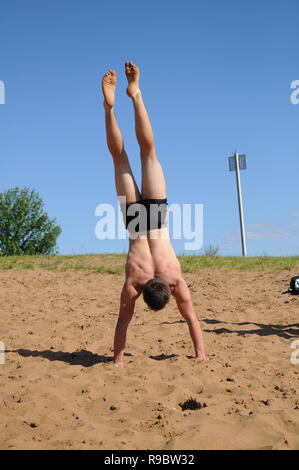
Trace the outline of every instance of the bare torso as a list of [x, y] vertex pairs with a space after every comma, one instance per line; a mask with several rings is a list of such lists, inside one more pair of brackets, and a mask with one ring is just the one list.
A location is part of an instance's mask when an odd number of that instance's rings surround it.
[[168, 283], [172, 294], [181, 276], [181, 270], [180, 265], [170, 241], [167, 228], [152, 231], [150, 236], [134, 240], [130, 239], [130, 247], [127, 259], [126, 268], [126, 282], [134, 287], [140, 293], [148, 280], [155, 278], [162, 278]]
[[168, 283], [171, 293], [175, 298], [180, 312], [182, 316], [188, 325], [190, 334], [194, 345], [196, 358], [204, 361], [205, 355], [201, 330], [198, 320], [193, 308], [191, 297], [188, 286], [182, 277], [180, 264], [176, 256], [170, 241], [167, 228], [163, 228], [156, 231], [157, 238], [143, 236], [135, 240], [130, 239], [130, 246], [126, 266], [126, 281], [123, 288], [121, 296], [120, 311], [115, 337], [115, 363], [122, 363], [127, 327], [133, 315], [134, 311], [135, 301], [142, 291], [144, 286], [150, 279], [157, 278], [163, 279]]

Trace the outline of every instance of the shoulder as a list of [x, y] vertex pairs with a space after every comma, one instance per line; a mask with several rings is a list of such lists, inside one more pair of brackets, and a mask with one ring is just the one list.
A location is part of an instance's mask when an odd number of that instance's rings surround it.
[[191, 296], [190, 293], [189, 289], [186, 282], [183, 277], [179, 277], [177, 281], [173, 290], [173, 294], [176, 299], [181, 301], [185, 301], [189, 300]]
[[133, 282], [130, 281], [130, 279], [127, 279], [124, 284], [122, 289], [121, 296], [121, 302], [122, 304], [126, 304], [134, 302], [138, 298], [140, 294], [136, 287], [135, 287]]

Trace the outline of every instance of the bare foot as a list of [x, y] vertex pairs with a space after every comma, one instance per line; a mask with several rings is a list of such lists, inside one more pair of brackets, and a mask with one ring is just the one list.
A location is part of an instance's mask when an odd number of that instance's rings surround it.
[[109, 70], [105, 75], [103, 78], [102, 83], [102, 88], [105, 100], [105, 104], [109, 107], [113, 107], [115, 102], [115, 95], [116, 81], [117, 83], [116, 76], [116, 72], [112, 70]]
[[129, 97], [133, 98], [136, 94], [136, 93], [139, 89], [139, 71], [138, 67], [134, 65], [131, 61], [127, 61], [125, 64], [125, 71], [127, 78], [128, 82], [127, 93]]

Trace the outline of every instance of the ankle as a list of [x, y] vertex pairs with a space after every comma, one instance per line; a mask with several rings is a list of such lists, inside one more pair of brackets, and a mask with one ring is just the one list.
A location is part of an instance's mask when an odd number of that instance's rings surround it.
[[131, 100], [132, 98], [133, 102], [137, 102], [140, 101], [141, 97], [142, 99], [141, 90], [138, 88], [131, 97]]
[[106, 112], [112, 111], [114, 108], [114, 106], [109, 105], [105, 100], [103, 103], [104, 108]]

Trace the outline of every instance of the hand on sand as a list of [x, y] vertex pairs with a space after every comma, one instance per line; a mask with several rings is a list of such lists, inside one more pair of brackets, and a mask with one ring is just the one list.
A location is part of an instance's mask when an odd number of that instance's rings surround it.
[[205, 355], [198, 353], [197, 353], [195, 357], [196, 361], [199, 362], [204, 362], [208, 361], [208, 357]]
[[118, 361], [113, 363], [115, 367], [124, 367], [124, 362], [120, 362]]

